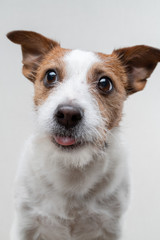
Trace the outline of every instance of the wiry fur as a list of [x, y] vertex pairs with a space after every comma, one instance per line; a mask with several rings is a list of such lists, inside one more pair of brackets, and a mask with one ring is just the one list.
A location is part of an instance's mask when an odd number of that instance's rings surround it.
[[[107, 151], [94, 152], [90, 147], [81, 151], [77, 151], [71, 154], [69, 153], [62, 154], [58, 152], [47, 136], [35, 135], [29, 140], [26, 146], [19, 170], [17, 175], [16, 202], [17, 209], [15, 225], [13, 226], [12, 239], [39, 239], [56, 240], [60, 239], [64, 240], [75, 239], [73, 240], [82, 239], [86, 240], [93, 239], [117, 239], [120, 233], [120, 222], [121, 216], [127, 206], [128, 192], [128, 180], [125, 156], [118, 133], [114, 132], [110, 137], [109, 146]], [[89, 160], [88, 164], [81, 167], [74, 167], [74, 160], [84, 163], [84, 159]], [[69, 167], [66, 163], [71, 162]]]
[[[35, 83], [35, 90], [36, 128], [33, 135], [26, 144], [16, 177], [16, 189], [15, 193], [16, 205], [16, 214], [11, 234], [11, 240], [118, 240], [121, 234], [121, 223], [123, 214], [128, 204], [129, 183], [127, 162], [119, 128], [119, 123], [121, 118], [123, 103], [128, 94], [144, 89], [146, 79], [151, 73], [160, 59], [160, 51], [146, 46], [141, 46], [114, 51], [111, 55], [98, 54], [76, 50], [64, 50], [55, 42], [36, 33], [22, 31], [9, 33], [8, 37], [14, 42], [22, 45], [24, 67], [26, 76]], [[83, 120], [72, 129], [66, 129], [58, 124], [55, 118], [56, 108], [61, 104], [72, 104], [80, 106], [84, 113]], [[112, 80], [114, 88], [113, 92], [107, 95], [101, 94], [97, 89], [97, 80], [104, 76], [109, 76]], [[49, 68], [58, 70], [59, 79], [54, 88], [46, 89], [43, 83], [44, 75]], [[78, 147], [65, 148], [57, 145], [54, 139], [54, 135], [67, 136], [73, 136], [79, 143]], [[38, 64], [36, 68], [31, 65], [34, 57], [38, 58]], [[149, 58], [148, 53], [152, 54], [152, 59]], [[34, 70], [34, 78], [30, 78]], [[145, 60], [142, 59], [145, 53]]]

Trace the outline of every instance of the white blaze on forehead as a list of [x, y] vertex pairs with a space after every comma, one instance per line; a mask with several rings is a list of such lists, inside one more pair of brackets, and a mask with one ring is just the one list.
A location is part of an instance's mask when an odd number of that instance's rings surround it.
[[[100, 61], [100, 60], [96, 54], [92, 52], [90, 52], [79, 50], [72, 50], [71, 52], [67, 53], [64, 58], [64, 63], [65, 61], [66, 67], [67, 79], [72, 78], [72, 79], [75, 78], [74, 81], [78, 80], [77, 79], [81, 81], [81, 82], [86, 80], [86, 77], [87, 73], [93, 64]], [[81, 79], [79, 78], [81, 75]]]

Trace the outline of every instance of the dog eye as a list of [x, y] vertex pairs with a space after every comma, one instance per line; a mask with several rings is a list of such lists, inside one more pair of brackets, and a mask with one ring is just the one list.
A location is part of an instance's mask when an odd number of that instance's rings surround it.
[[53, 87], [56, 82], [57, 82], [57, 77], [58, 79], [57, 74], [55, 71], [56, 70], [48, 70], [46, 73], [46, 74], [43, 81], [45, 86], [48, 88]]
[[104, 77], [100, 78], [100, 79], [98, 83], [98, 87], [102, 92], [106, 94], [112, 91], [113, 87], [113, 85], [111, 79], [108, 77]]

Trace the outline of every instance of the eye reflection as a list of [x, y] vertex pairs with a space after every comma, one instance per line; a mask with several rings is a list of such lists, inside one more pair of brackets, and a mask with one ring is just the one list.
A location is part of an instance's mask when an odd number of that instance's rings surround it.
[[44, 85], [48, 88], [53, 87], [58, 80], [58, 78], [57, 74], [55, 70], [48, 70], [46, 73], [46, 74], [43, 80]]
[[99, 82], [98, 83], [98, 87], [103, 93], [107, 93], [111, 92], [112, 88], [113, 90], [113, 85], [111, 79], [110, 78], [105, 76], [105, 77], [100, 78]]

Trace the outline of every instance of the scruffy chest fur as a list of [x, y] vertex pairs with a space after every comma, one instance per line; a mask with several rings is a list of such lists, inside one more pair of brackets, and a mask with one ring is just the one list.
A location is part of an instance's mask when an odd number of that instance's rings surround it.
[[[58, 156], [49, 140], [44, 138], [42, 139], [38, 136], [33, 136], [28, 143], [26, 151], [30, 154], [25, 153], [25, 161], [27, 166], [22, 166], [25, 172], [20, 169], [17, 179], [18, 183], [17, 194], [17, 206], [22, 214], [22, 218], [18, 224], [19, 225], [23, 224], [24, 218], [24, 213], [27, 214], [26, 219], [27, 222], [25, 227], [30, 227], [34, 229], [34, 232], [28, 232], [24, 239], [38, 239], [35, 237], [40, 236], [45, 239], [106, 239], [106, 235], [110, 239], [116, 239], [120, 231], [119, 226], [119, 220], [122, 213], [125, 210], [128, 190], [128, 184], [124, 157], [121, 153], [122, 162], [116, 163], [116, 154], [110, 153], [100, 156], [93, 156], [93, 161], [82, 169], [78, 169], [74, 167], [64, 167], [63, 162], [63, 157]], [[108, 163], [105, 160], [112, 157], [112, 162]], [[83, 157], [88, 157], [84, 151]], [[36, 149], [38, 144], [40, 150]], [[46, 163], [43, 162], [45, 158]], [[39, 166], [37, 168], [37, 162]], [[21, 184], [19, 181], [21, 178]], [[36, 158], [36, 163], [34, 162]]]
[[16, 177], [15, 201], [16, 205], [16, 212], [11, 234], [11, 240], [115, 240], [120, 238], [122, 218], [128, 204], [129, 181], [127, 163], [119, 125], [121, 119], [123, 104], [127, 96], [143, 89], [147, 80], [160, 58], [160, 50], [146, 46], [138, 46], [116, 50], [109, 55], [78, 50], [62, 49], [58, 43], [37, 33], [25, 31], [15, 31], [8, 34], [8, 38], [15, 43], [21, 44], [23, 56], [23, 74], [34, 83], [35, 93], [34, 99], [36, 128], [32, 136], [26, 143]]

